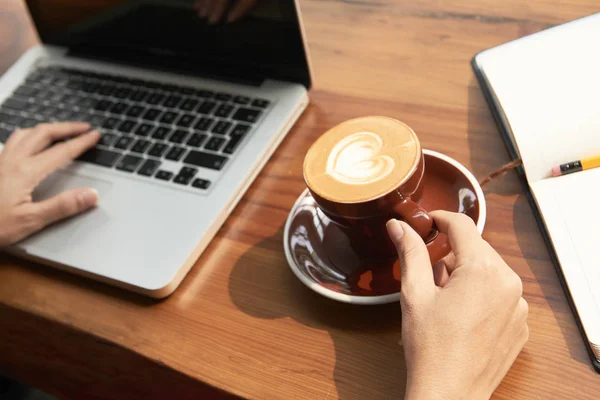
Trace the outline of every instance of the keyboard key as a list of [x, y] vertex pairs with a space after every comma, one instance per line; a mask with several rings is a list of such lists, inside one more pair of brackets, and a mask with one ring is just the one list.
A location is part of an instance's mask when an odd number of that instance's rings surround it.
[[32, 84], [39, 83], [41, 80], [43, 76], [40, 72], [35, 72], [33, 73], [32, 73], [26, 78], [27, 82]]
[[185, 158], [184, 163], [206, 168], [217, 170], [221, 170], [225, 164], [228, 158], [219, 155], [211, 154], [199, 151], [191, 150]]
[[109, 113], [110, 112], [114, 114], [123, 114], [127, 108], [128, 106], [127, 104], [120, 102], [119, 102], [109, 109]]
[[[90, 97], [84, 98], [79, 98], [76, 96], [68, 96], [68, 98], [64, 100], [67, 104], [71, 104], [75, 105], [76, 104], [82, 109], [93, 109], [99, 101], [96, 99]], [[75, 101], [72, 104], [71, 101]]]
[[198, 171], [196, 168], [184, 166], [185, 167], [182, 167], [179, 173], [179, 175], [184, 175], [188, 176], [189, 175], [194, 176], [197, 172]]
[[192, 186], [199, 189], [208, 189], [210, 185], [211, 182], [210, 181], [199, 178], [197, 178], [192, 182]]
[[6, 143], [6, 142], [11, 134], [12, 134], [12, 131], [4, 128], [0, 127], [0, 143]]
[[171, 172], [163, 170], [159, 170], [155, 176], [155, 178], [168, 181], [172, 178], [174, 174]]
[[142, 139], [138, 139], [135, 143], [131, 149], [132, 152], [134, 152], [142, 154], [147, 150], [151, 143], [150, 141]]
[[84, 82], [80, 80], [70, 80], [67, 84], [67, 88], [73, 91], [76, 91], [83, 90], [84, 84]]
[[194, 89], [185, 87], [183, 87], [179, 89], [179, 92], [186, 95], [190, 95], [194, 93], [195, 91]]
[[28, 102], [26, 101], [14, 98], [9, 98], [3, 103], [3, 107], [19, 111], [24, 109], [28, 104]]
[[134, 134], [138, 136], [142, 136], [144, 137], [148, 136], [151, 131], [153, 127], [153, 125], [145, 123], [143, 123], [135, 130]]
[[27, 109], [23, 110], [33, 115], [38, 114], [39, 114], [39, 112], [43, 107], [42, 105], [33, 103], [31, 103], [25, 108]]
[[233, 102], [237, 103], [238, 104], [245, 105], [249, 103], [251, 99], [249, 97], [245, 96], [235, 96], [233, 100]]
[[207, 137], [207, 135], [202, 134], [194, 133], [188, 140], [186, 144], [187, 146], [196, 147], [200, 147]]
[[254, 99], [256, 100], [252, 101], [252, 106], [261, 108], [265, 108], [269, 106], [270, 102], [268, 100], [260, 99]]
[[125, 133], [129, 133], [134, 129], [137, 124], [137, 123], [131, 120], [126, 120], [116, 129], [118, 130]]
[[133, 101], [140, 102], [142, 101], [149, 96], [150, 93], [148, 91], [143, 90], [139, 90], [132, 92], [131, 95], [130, 94], [129, 99]]
[[175, 92], [179, 90], [179, 87], [173, 84], [163, 84], [160, 86], [160, 90], [161, 89], [168, 92]]
[[221, 120], [216, 123], [211, 131], [212, 132], [221, 135], [225, 135], [230, 128], [231, 128], [232, 124], [231, 122]]
[[136, 118], [140, 116], [144, 110], [144, 108], [140, 106], [136, 105], [133, 105], [126, 113], [127, 115], [132, 117], [136, 117]]
[[154, 92], [153, 94], [152, 92], [146, 101], [148, 104], [156, 105], [160, 103], [164, 100], [165, 96], [162, 94]]
[[176, 125], [184, 127], [190, 127], [194, 121], [196, 117], [190, 114], [183, 114], [176, 123]]
[[182, 167], [178, 175], [174, 178], [174, 182], [179, 184], [186, 185], [191, 181], [197, 172], [197, 168], [186, 167]]
[[71, 120], [71, 116], [73, 115], [73, 112], [69, 110], [65, 109], [59, 109], [57, 113], [55, 114], [55, 118], [59, 121], [67, 121]]
[[114, 146], [115, 148], [120, 149], [127, 150], [130, 146], [134, 139], [132, 137], [126, 136], [121, 136], [117, 141], [115, 145]]
[[48, 86], [52, 84], [55, 80], [55, 79], [49, 76], [43, 76], [39, 83], [44, 86]]
[[218, 93], [215, 95], [215, 99], [217, 100], [224, 101], [229, 101], [232, 97], [230, 94], [224, 93]]
[[167, 124], [172, 124], [174, 121], [178, 116], [178, 114], [177, 113], [168, 111], [169, 112], [165, 112], [160, 120], [160, 122]]
[[169, 146], [167, 144], [161, 143], [155, 143], [150, 149], [148, 153], [148, 155], [160, 158], [165, 152]]
[[193, 179], [193, 176], [185, 175], [178, 175], [174, 178], [173, 182], [184, 185], [188, 185], [191, 180]]
[[54, 93], [49, 90], [43, 90], [39, 92], [35, 98], [35, 101], [39, 103], [40, 103], [52, 96], [53, 94]]
[[37, 94], [38, 90], [32, 87], [26, 86], [21, 86], [16, 90], [14, 91], [14, 95], [15, 95], [26, 98], [34, 96]]
[[174, 161], [179, 161], [185, 152], [185, 149], [181, 147], [175, 146], [173, 146], [166, 155], [165, 158]]
[[217, 105], [217, 103], [209, 101], [205, 101], [198, 107], [196, 111], [203, 114], [210, 114]]
[[101, 86], [99, 83], [91, 82], [92, 83], [84, 84], [83, 88], [82, 88], [84, 92], [91, 94], [95, 94], [98, 93], [101, 87]]
[[20, 116], [10, 114], [6, 113], [0, 113], [0, 122], [2, 122], [8, 125], [18, 126], [22, 122], [24, 118]]
[[196, 122], [195, 129], [196, 129], [204, 131], [207, 131], [211, 126], [214, 122], [214, 120], [210, 118], [206, 117], [201, 117], [197, 123]]
[[89, 122], [92, 126], [99, 127], [103, 125], [106, 118], [102, 116], [98, 115], [94, 115], [90, 117], [88, 116], [84, 119], [82, 120]]
[[40, 109], [39, 114], [40, 115], [44, 118], [47, 119], [49, 119], [55, 115], [58, 111], [58, 109], [54, 107], [50, 106], [47, 106]]
[[161, 112], [161, 110], [153, 108], [149, 108], [143, 116], [142, 118], [151, 121], [153, 121], [157, 119]]
[[[81, 112], [72, 112], [70, 118], [68, 118], [72, 121], [80, 121], [89, 122], [90, 117], [87, 113]], [[92, 124], [93, 127], [98, 127], [102, 125], [102, 123], [98, 124]]]
[[115, 104], [111, 101], [107, 100], [100, 100], [95, 107], [96, 110], [101, 111], [106, 111], [114, 105]]
[[39, 124], [41, 122], [36, 120], [28, 118], [26, 118], [21, 122], [20, 127], [21, 128], [30, 128], [35, 126]]
[[199, 101], [199, 100], [191, 98], [189, 98], [185, 100], [179, 108], [182, 110], [187, 111], [191, 111], [198, 105]]
[[167, 108], [174, 108], [178, 106], [182, 101], [182, 97], [178, 96], [172, 96], [174, 95], [170, 96], [163, 102], [163, 106]]
[[223, 153], [228, 154], [233, 154], [239, 145], [244, 136], [245, 135], [232, 135], [231, 139], [229, 141], [223, 150]]
[[104, 122], [103, 127], [107, 129], [114, 129], [116, 126], [121, 120], [117, 118], [112, 117], [107, 119]]
[[208, 98], [212, 97], [214, 93], [212, 91], [206, 90], [204, 90], [200, 89], [202, 90], [198, 90], [194, 93], [198, 96], [204, 98]]
[[158, 127], [154, 132], [152, 136], [155, 139], [161, 140], [165, 140], [165, 139], [172, 130], [172, 129], [164, 127]]
[[152, 176], [156, 170], [157, 170], [161, 163], [160, 161], [151, 159], [146, 159], [142, 165], [139, 169], [137, 173], [140, 175], [147, 176]]
[[215, 116], [220, 117], [227, 118], [232, 112], [234, 108], [234, 106], [229, 104], [221, 104], [216, 110], [214, 113]]
[[125, 156], [121, 158], [118, 162], [116, 166], [116, 169], [127, 172], [134, 172], [143, 159], [143, 158], [133, 155], [125, 155]]
[[64, 94], [60, 93], [56, 93], [52, 92], [54, 93], [47, 99], [51, 104], [57, 104], [62, 102], [64, 100], [62, 99], [68, 97]]
[[188, 136], [189, 132], [182, 130], [177, 130], [167, 139], [171, 142], [180, 144]]
[[[58, 87], [65, 87], [68, 85], [68, 81], [67, 79], [59, 78], [53, 83], [53, 86]], [[83, 86], [82, 84], [82, 89], [85, 89], [87, 84], [84, 82]]]
[[234, 114], [231, 119], [233, 119], [244, 122], [252, 122], [250, 123], [257, 121], [261, 114], [261, 111], [259, 110], [244, 108], [240, 107]]
[[118, 88], [114, 95], [114, 96], [118, 98], [123, 99], [127, 98], [131, 94], [132, 90], [128, 88], [122, 87], [120, 88]]
[[109, 84], [102, 84], [98, 92], [100, 94], [106, 96], [111, 96], [116, 90], [117, 89], [116, 86]]
[[225, 142], [225, 139], [219, 137], [213, 136], [207, 143], [204, 148], [208, 150], [215, 151], [219, 151]]
[[117, 135], [110, 133], [104, 133], [99, 140], [98, 144], [103, 146], [110, 147], [117, 137]]
[[249, 131], [250, 127], [249, 125], [241, 124], [236, 124], [236, 125], [233, 129], [230, 134], [230, 136], [239, 135], [243, 135], [247, 133]]
[[107, 167], [111, 167], [115, 162], [122, 154], [116, 152], [97, 148], [92, 148], [80, 156], [77, 160], [80, 161], [92, 163], [98, 165]]

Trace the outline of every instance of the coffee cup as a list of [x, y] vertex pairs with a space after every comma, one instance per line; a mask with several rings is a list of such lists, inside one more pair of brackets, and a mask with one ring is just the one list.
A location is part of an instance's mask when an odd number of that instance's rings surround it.
[[396, 255], [396, 250], [387, 233], [385, 225], [390, 218], [400, 219], [409, 224], [425, 242], [432, 263], [437, 262], [451, 251], [446, 236], [439, 233], [432, 218], [419, 204], [423, 193], [425, 164], [421, 146], [416, 134], [409, 126], [395, 119], [381, 116], [369, 116], [346, 121], [328, 130], [311, 146], [305, 157], [303, 168], [304, 180], [320, 211], [342, 229], [349, 239], [350, 244], [356, 253], [369, 258], [384, 258]]

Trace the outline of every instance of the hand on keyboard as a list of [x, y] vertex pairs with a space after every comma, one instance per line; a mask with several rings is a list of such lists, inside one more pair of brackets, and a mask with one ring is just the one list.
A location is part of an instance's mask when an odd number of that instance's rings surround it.
[[230, 0], [196, 0], [194, 6], [195, 9], [201, 18], [208, 18], [208, 22], [212, 24], [219, 22], [225, 15], [228, 23], [237, 21], [250, 11], [256, 4], [258, 0], [241, 0], [233, 1], [229, 11], [226, 13], [226, 11], [229, 6]]
[[94, 206], [97, 200], [97, 194], [93, 189], [81, 188], [66, 191], [52, 198], [39, 202], [32, 202], [32, 194], [37, 185], [49, 175], [74, 159], [96, 144], [100, 136], [98, 131], [89, 132], [91, 126], [87, 123], [75, 122], [41, 123], [31, 128], [17, 130], [9, 136], [0, 155], [0, 248], [13, 244], [55, 222], [82, 212]]

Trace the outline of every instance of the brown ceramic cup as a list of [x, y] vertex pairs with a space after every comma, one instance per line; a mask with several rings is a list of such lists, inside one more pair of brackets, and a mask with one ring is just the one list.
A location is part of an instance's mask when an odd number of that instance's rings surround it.
[[311, 146], [304, 160], [303, 172], [306, 184], [320, 210], [343, 230], [356, 253], [369, 258], [384, 258], [396, 255], [396, 250], [387, 233], [385, 225], [389, 219], [394, 218], [405, 221], [416, 231], [426, 244], [432, 264], [449, 254], [450, 249], [446, 236], [440, 235], [430, 215], [419, 204], [423, 193], [425, 164], [420, 143], [414, 131], [405, 124], [395, 119], [375, 116], [353, 119], [336, 126], [325, 133]]

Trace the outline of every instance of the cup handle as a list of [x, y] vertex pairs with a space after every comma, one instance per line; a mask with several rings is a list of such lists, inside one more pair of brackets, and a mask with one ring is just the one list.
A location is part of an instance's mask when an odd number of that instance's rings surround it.
[[425, 243], [430, 257], [431, 264], [434, 265], [443, 258], [450, 253], [451, 249], [448, 239], [446, 235], [439, 232], [434, 223], [434, 231], [432, 231], [435, 236]]
[[407, 198], [404, 198], [394, 206], [393, 210], [399, 217], [410, 225], [421, 237], [426, 244], [432, 265], [438, 262], [449, 253], [451, 249], [446, 235], [440, 233], [430, 215], [421, 207], [413, 201]]

